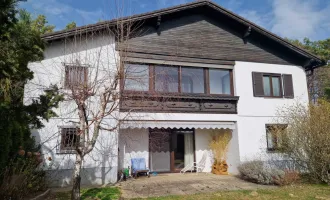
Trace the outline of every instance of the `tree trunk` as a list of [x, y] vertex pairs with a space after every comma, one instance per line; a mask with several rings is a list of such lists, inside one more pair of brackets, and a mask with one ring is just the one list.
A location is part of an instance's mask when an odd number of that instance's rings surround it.
[[76, 155], [76, 160], [74, 168], [73, 177], [73, 185], [71, 195], [71, 199], [74, 200], [80, 200], [80, 185], [81, 179], [80, 175], [82, 163], [82, 155], [77, 152]]

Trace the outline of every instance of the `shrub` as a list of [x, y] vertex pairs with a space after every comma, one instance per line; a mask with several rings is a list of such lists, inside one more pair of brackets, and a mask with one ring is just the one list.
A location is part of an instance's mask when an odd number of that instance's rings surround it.
[[282, 170], [276, 169], [269, 167], [264, 166], [264, 165], [262, 161], [250, 161], [243, 163], [237, 167], [240, 173], [241, 177], [241, 178], [251, 182], [268, 185], [277, 184], [276, 180], [281, 180], [285, 176], [285, 172]]
[[295, 163], [301, 171], [307, 173], [309, 180], [316, 182], [324, 182], [330, 184], [330, 109], [330, 101], [320, 100], [315, 104], [308, 105], [299, 103], [279, 109], [277, 121], [280, 123], [288, 124], [288, 127], [279, 132], [277, 136], [281, 138], [281, 149], [283, 154]]
[[29, 152], [26, 153], [23, 149], [20, 149], [17, 155], [9, 164], [1, 174], [2, 179], [0, 182], [0, 196], [4, 199], [22, 199], [28, 195], [34, 194], [36, 192], [45, 190], [46, 186], [45, 173], [40, 166], [42, 162], [40, 153], [36, 152], [35, 153]]
[[282, 186], [286, 185], [290, 185], [294, 183], [295, 183], [300, 180], [300, 175], [297, 171], [289, 170], [284, 170], [285, 173], [284, 176], [279, 179], [275, 180], [275, 184]]

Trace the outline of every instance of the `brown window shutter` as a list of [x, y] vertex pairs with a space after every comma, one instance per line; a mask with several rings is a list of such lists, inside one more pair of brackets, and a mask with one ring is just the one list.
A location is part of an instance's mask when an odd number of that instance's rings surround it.
[[263, 73], [256, 72], [252, 72], [253, 84], [253, 89], [255, 98], [256, 97], [260, 97], [264, 96], [263, 83]]
[[282, 77], [283, 77], [283, 81], [284, 95], [285, 98], [294, 98], [294, 94], [293, 85], [292, 75], [287, 74], [283, 74]]

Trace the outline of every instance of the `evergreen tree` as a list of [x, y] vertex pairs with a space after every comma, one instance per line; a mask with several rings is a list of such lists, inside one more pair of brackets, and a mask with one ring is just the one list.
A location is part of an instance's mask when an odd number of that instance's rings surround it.
[[43, 52], [45, 45], [40, 36], [44, 33], [51, 31], [53, 26], [48, 26], [45, 17], [39, 16], [36, 20], [32, 20], [31, 16], [26, 10], [17, 10], [17, 0], [5, 0], [0, 2], [0, 20], [1, 24], [0, 29], [0, 117], [0, 172], [5, 167], [11, 157], [16, 154], [20, 146], [27, 148], [32, 148], [33, 142], [30, 131], [30, 127], [38, 128], [42, 127], [41, 119], [47, 119], [57, 115], [51, 109], [58, 106], [59, 101], [61, 101], [63, 97], [59, 95], [57, 87], [53, 86], [37, 99], [32, 101], [32, 105], [23, 105], [24, 86], [27, 81], [33, 78], [33, 72], [29, 70], [28, 65], [29, 62], [39, 61], [43, 59]]

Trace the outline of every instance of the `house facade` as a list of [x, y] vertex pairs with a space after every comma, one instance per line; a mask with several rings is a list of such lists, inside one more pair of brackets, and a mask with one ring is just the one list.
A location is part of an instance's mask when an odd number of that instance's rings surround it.
[[[260, 27], [209, 1], [199, 1], [191, 3], [121, 19], [123, 23], [130, 22], [135, 31], [125, 41], [117, 39], [113, 34], [104, 35], [105, 30], [118, 26], [115, 20], [48, 34], [43, 37], [48, 44], [45, 54], [45, 59], [39, 63], [31, 63], [30, 67], [35, 73], [34, 79], [26, 85], [25, 98], [27, 103], [50, 85], [57, 85], [64, 90], [71, 77], [79, 74], [79, 81], [85, 80], [95, 66], [101, 66], [102, 74], [114, 70], [123, 70], [125, 75], [120, 82], [120, 95], [117, 115], [122, 117], [105, 118], [105, 123], [111, 123], [115, 120], [120, 120], [120, 127], [114, 132], [102, 131], [94, 150], [86, 156], [83, 162], [82, 184], [103, 184], [116, 182], [118, 171], [131, 167], [131, 158], [145, 158], [147, 167], [153, 172], [177, 173], [184, 167], [195, 161], [202, 166], [203, 172], [211, 172], [214, 159], [209, 147], [209, 143], [214, 134], [230, 134], [230, 139], [227, 158], [229, 173], [236, 174], [239, 163], [272, 154], [278, 147], [278, 138], [272, 135], [272, 129], [286, 124], [278, 124], [276, 110], [298, 103], [308, 103], [306, 72], [325, 64], [322, 60]], [[52, 159], [47, 165], [53, 184], [59, 186], [71, 184], [71, 175], [75, 157], [68, 141], [75, 141], [76, 128], [73, 122], [78, 118], [75, 110], [76, 104], [68, 99], [61, 104], [57, 111], [59, 116], [44, 123], [46, 127], [33, 133], [37, 141], [41, 142], [43, 155]], [[75, 43], [77, 34], [86, 33], [85, 42]], [[118, 59], [124, 60], [123, 65], [116, 69]], [[118, 53], [125, 49], [125, 55]], [[88, 39], [92, 34], [94, 39]]]

